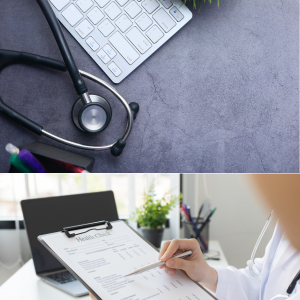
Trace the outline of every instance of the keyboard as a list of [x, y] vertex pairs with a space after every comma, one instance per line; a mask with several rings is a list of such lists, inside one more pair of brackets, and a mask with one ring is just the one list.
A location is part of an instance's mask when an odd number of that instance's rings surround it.
[[179, 0], [49, 0], [50, 3], [58, 19], [114, 83], [119, 83], [125, 78], [170, 38], [192, 18], [192, 12]]
[[71, 272], [66, 271], [65, 272], [57, 273], [50, 275], [47, 276], [48, 278], [57, 282], [61, 284], [69, 283], [70, 282], [78, 280], [70, 273]]

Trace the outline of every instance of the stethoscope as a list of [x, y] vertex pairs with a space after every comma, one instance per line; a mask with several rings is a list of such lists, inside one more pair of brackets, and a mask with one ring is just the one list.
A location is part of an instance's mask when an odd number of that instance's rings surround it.
[[[261, 271], [257, 272], [258, 271], [255, 271], [253, 267], [255, 266], [254, 258], [259, 245], [274, 215], [274, 211], [272, 211], [260, 234], [253, 249], [250, 260], [247, 261], [247, 266], [248, 264], [250, 274], [254, 277], [259, 280], [261, 279]], [[282, 294], [277, 295], [271, 299], [269, 300], [279, 300], [288, 299], [290, 295], [294, 290], [298, 280], [300, 279], [300, 269], [299, 271], [293, 279], [286, 291], [287, 295], [280, 295]]]
[[90, 146], [77, 143], [64, 139], [44, 130], [42, 126], [29, 119], [13, 109], [9, 106], [0, 98], [0, 111], [21, 125], [33, 132], [39, 135], [43, 135], [56, 141], [67, 145], [87, 150], [111, 150], [112, 155], [117, 156], [121, 154], [126, 145], [126, 141], [132, 131], [133, 122], [136, 117], [139, 110], [139, 105], [134, 102], [128, 104], [124, 98], [111, 86], [99, 78], [78, 69], [66, 41], [57, 19], [47, 0], [37, 0], [38, 3], [46, 18], [54, 36], [63, 58], [64, 62], [59, 61], [36, 55], [22, 52], [5, 50], [0, 50], [0, 71], [9, 65], [16, 63], [34, 64], [49, 67], [61, 71], [68, 71], [73, 82], [74, 87], [79, 97], [73, 105], [71, 114], [74, 124], [82, 131], [90, 133], [95, 133], [103, 131], [109, 125], [112, 115], [111, 107], [107, 100], [98, 95], [90, 95], [83, 79], [82, 76], [104, 87], [114, 94], [124, 107], [127, 113], [127, 124], [124, 134], [114, 143], [108, 145], [98, 146]]

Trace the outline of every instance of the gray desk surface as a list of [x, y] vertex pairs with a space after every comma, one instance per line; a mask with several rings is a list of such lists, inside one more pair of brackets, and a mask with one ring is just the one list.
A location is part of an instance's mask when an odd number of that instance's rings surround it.
[[[116, 87], [129, 102], [134, 101], [140, 103], [140, 112], [123, 154], [117, 158], [112, 157], [109, 152], [102, 153], [83, 151], [58, 144], [44, 137], [38, 137], [0, 115], [0, 172], [7, 172], [9, 168], [8, 156], [3, 149], [8, 141], [20, 146], [37, 140], [96, 157], [94, 171], [99, 172], [299, 172], [299, 120], [298, 85], [299, 1], [221, 0], [221, 6], [205, 4], [200, 12], [193, 10], [193, 19], [179, 32], [126, 79]], [[79, 132], [71, 122], [70, 111], [76, 95], [68, 75], [54, 71], [28, 66], [14, 65], [4, 70], [0, 75], [0, 96], [15, 108], [44, 126], [45, 130], [69, 139], [90, 144], [112, 142], [120, 136], [124, 129], [126, 115], [121, 105], [108, 95], [113, 108], [113, 118], [109, 127], [104, 133], [93, 136]], [[61, 57], [51, 32], [36, 2], [32, 0], [0, 1], [0, 48], [26, 51], [58, 59]], [[70, 35], [66, 32], [66, 37], [79, 68], [111, 82]], [[97, 88], [95, 84], [89, 84], [91, 92], [103, 94], [102, 89]]]

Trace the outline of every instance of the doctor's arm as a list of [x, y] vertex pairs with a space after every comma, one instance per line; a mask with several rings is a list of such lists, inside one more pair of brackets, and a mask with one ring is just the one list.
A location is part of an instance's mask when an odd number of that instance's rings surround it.
[[[196, 239], [176, 239], [171, 241], [167, 241], [163, 243], [159, 256], [159, 260], [167, 263], [159, 268], [164, 268], [171, 275], [175, 274], [177, 269], [184, 270], [190, 278], [194, 281], [200, 282], [204, 286], [213, 292], [216, 292], [218, 277], [216, 270], [208, 265], [204, 257], [200, 248], [199, 244]], [[181, 252], [187, 251], [188, 250], [192, 250], [192, 255], [185, 259], [177, 258], [170, 258], [174, 255]]]
[[[260, 281], [250, 275], [248, 268], [242, 269], [237, 269], [233, 267], [210, 267], [205, 260], [198, 243], [195, 239], [182, 239], [178, 240], [168, 241], [163, 244], [159, 255], [159, 259], [166, 262], [166, 265], [159, 267], [166, 269], [170, 275], [175, 274], [177, 269], [184, 270], [191, 279], [198, 282], [205, 287], [214, 293], [219, 300], [231, 300], [235, 299], [242, 300], [255, 300], [259, 299], [259, 291]], [[187, 250], [192, 250], [193, 254], [189, 257], [185, 259], [175, 258], [170, 258], [176, 254]], [[255, 265], [258, 269], [262, 269], [264, 258], [255, 260]]]

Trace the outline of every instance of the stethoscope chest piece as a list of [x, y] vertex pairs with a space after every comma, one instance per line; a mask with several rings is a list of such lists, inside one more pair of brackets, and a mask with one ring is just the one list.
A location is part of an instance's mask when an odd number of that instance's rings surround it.
[[90, 95], [91, 102], [87, 103], [84, 102], [81, 97], [76, 100], [72, 108], [71, 114], [74, 124], [82, 131], [91, 133], [95, 133], [103, 131], [109, 124], [111, 120], [112, 112], [111, 107], [107, 100], [100, 96], [96, 95]]

